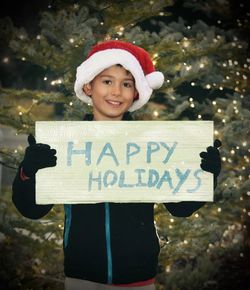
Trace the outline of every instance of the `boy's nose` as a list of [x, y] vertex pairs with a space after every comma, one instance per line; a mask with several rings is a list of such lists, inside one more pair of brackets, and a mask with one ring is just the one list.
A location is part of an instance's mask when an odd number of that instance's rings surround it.
[[121, 94], [121, 90], [120, 85], [114, 85], [112, 88], [112, 94], [115, 95], [120, 95]]

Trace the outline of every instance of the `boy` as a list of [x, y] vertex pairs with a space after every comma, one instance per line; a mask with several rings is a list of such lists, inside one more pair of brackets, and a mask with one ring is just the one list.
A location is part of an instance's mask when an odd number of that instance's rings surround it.
[[[66, 279], [64, 287], [68, 290], [91, 289], [136, 289], [147, 290], [154, 289], [154, 282], [160, 249], [154, 223], [154, 203], [110, 203], [106, 202], [95, 204], [81, 204], [65, 205], [64, 250], [65, 261], [64, 266]], [[132, 119], [127, 111], [134, 111], [143, 106], [149, 99], [153, 89], [159, 88], [163, 84], [164, 78], [162, 73], [156, 72], [148, 53], [141, 48], [130, 43], [112, 40], [95, 45], [90, 52], [87, 58], [77, 69], [75, 88], [76, 95], [83, 101], [93, 105], [93, 115], [87, 115], [84, 120], [111, 120], [116, 121]], [[22, 215], [34, 219], [41, 218], [49, 212], [54, 205], [35, 205], [35, 174], [39, 169], [56, 165], [56, 151], [45, 144], [36, 144], [34, 136], [28, 135], [29, 146], [26, 150], [24, 158], [20, 165], [18, 173], [13, 183], [13, 202]], [[202, 158], [201, 168], [214, 174], [215, 182], [220, 170], [220, 157], [218, 149], [220, 142], [216, 140], [215, 147], [209, 146], [206, 152], [199, 153]], [[177, 203], [164, 203], [166, 207], [172, 215], [182, 217], [189, 216], [206, 203], [203, 202], [181, 202]]]

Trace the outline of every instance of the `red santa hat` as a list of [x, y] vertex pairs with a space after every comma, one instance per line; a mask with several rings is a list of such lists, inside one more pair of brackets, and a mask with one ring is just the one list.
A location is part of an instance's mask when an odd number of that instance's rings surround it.
[[91, 97], [85, 94], [83, 90], [83, 85], [90, 82], [101, 72], [111, 66], [118, 64], [122, 65], [127, 70], [131, 72], [135, 80], [135, 85], [139, 95], [137, 99], [133, 103], [129, 110], [131, 112], [140, 108], [148, 102], [153, 90], [161, 87], [164, 81], [164, 75], [160, 72], [155, 70], [155, 69], [149, 54], [146, 50], [131, 43], [117, 40], [108, 40], [94, 46], [89, 53], [86, 60], [77, 68], [76, 79], [74, 89], [77, 97], [88, 104], [92, 105]]

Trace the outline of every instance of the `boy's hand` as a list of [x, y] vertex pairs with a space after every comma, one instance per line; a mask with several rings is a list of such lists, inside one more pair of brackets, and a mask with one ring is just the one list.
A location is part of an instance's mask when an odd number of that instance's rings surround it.
[[214, 146], [211, 146], [207, 147], [207, 152], [202, 152], [199, 154], [202, 159], [201, 162], [200, 167], [205, 171], [213, 173], [215, 178], [217, 178], [221, 170], [221, 162], [220, 153], [218, 149], [222, 144], [220, 140], [216, 139], [214, 142]]
[[26, 149], [25, 151], [25, 155], [23, 160], [22, 163], [23, 170], [25, 175], [29, 177], [35, 175], [38, 170], [43, 168], [56, 166], [56, 162], [57, 158], [55, 155], [56, 154], [56, 150], [54, 149], [50, 149], [50, 146], [46, 144], [38, 143], [37, 145], [35, 138], [31, 133], [28, 137], [28, 141], [29, 145]]

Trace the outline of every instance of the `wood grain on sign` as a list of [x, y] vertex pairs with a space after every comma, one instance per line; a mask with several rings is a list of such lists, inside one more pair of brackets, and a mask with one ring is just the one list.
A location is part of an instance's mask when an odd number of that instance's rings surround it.
[[64, 121], [48, 122], [36, 122], [36, 135], [37, 143], [46, 143], [57, 150], [57, 166], [39, 170], [36, 175], [36, 204], [75, 203], [120, 202], [167, 202], [190, 201], [213, 201], [213, 175], [200, 169], [200, 152], [213, 145], [213, 121], [207, 121], [103, 121]]

